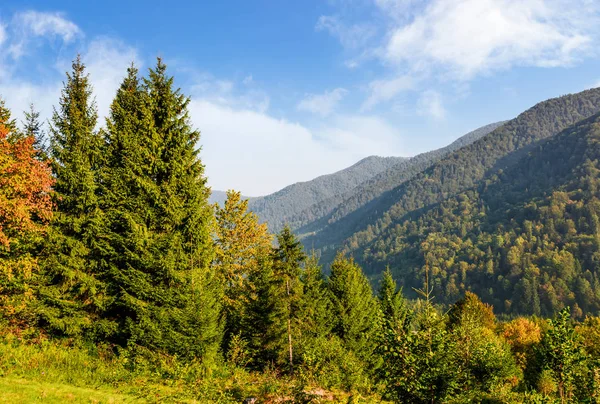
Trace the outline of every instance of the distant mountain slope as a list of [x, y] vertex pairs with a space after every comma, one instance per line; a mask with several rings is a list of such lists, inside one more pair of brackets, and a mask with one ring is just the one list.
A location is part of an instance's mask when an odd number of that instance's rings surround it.
[[373, 176], [406, 159], [402, 157], [386, 157], [370, 156], [347, 168], [332, 174], [320, 176], [310, 181], [296, 183], [270, 195], [254, 198], [249, 202], [249, 209], [258, 215], [262, 222], [266, 222], [271, 232], [277, 232], [288, 222], [300, 212], [310, 206], [330, 198], [338, 198]]
[[[424, 171], [368, 204], [360, 213], [359, 217], [345, 217], [329, 226], [325, 230], [303, 240], [307, 247], [321, 249], [325, 263], [331, 260], [334, 252], [343, 246], [362, 262], [373, 263], [372, 253], [388, 234], [392, 240], [397, 222], [419, 214], [419, 210], [441, 202], [470, 188], [479, 185], [485, 177], [501, 171], [520, 155], [512, 152], [521, 150], [537, 141], [554, 135], [581, 120], [587, 118], [600, 111], [600, 89], [595, 89], [553, 99], [540, 103], [501, 126], [486, 136], [448, 155]], [[380, 258], [374, 261], [380, 264], [366, 269], [376, 271], [385, 265], [386, 260]], [[397, 245], [393, 251], [399, 251], [403, 245]]]
[[494, 305], [496, 311], [512, 314], [550, 315], [566, 306], [570, 306], [575, 317], [600, 312], [600, 113], [568, 128], [556, 136], [536, 142], [525, 150], [518, 149], [496, 164], [477, 185], [464, 190], [438, 203], [393, 219], [390, 212], [388, 225], [366, 244], [358, 238], [350, 240], [349, 249], [354, 251], [371, 271], [389, 264], [408, 292], [422, 285], [426, 269], [437, 301], [452, 302], [467, 290], [475, 292], [485, 301]]
[[[317, 232], [356, 211], [386, 192], [398, 186], [430, 166], [448, 154], [477, 140], [501, 126], [505, 122], [497, 122], [477, 129], [462, 136], [449, 145], [439, 149], [420, 154], [412, 158], [401, 161], [376, 175], [349, 191], [340, 197], [330, 198], [313, 205], [296, 216], [292, 217], [289, 221], [300, 235]], [[360, 217], [360, 213], [353, 216]]]
[[[227, 198], [227, 194], [226, 191], [214, 190], [212, 190], [209, 199], [209, 203], [213, 204], [218, 203], [222, 207]], [[242, 196], [242, 199], [247, 199], [251, 200], [255, 198], [251, 197]]]
[[225, 191], [213, 190], [212, 189], [209, 199], [209, 203], [213, 204], [217, 203], [222, 206], [226, 200], [227, 196]]

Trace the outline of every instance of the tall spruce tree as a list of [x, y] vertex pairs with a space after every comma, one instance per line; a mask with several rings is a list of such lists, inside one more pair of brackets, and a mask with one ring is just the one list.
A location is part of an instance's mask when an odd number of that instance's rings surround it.
[[96, 321], [105, 304], [104, 286], [98, 279], [98, 255], [97, 230], [102, 220], [98, 197], [98, 174], [101, 162], [102, 139], [97, 130], [97, 108], [92, 96], [92, 88], [79, 55], [72, 65], [72, 70], [67, 76], [58, 106], [54, 111], [50, 128], [52, 168], [56, 181], [54, 187], [54, 200], [57, 212], [54, 216], [46, 245], [42, 264], [47, 278], [47, 286], [41, 290], [47, 308], [40, 314], [48, 329], [69, 335], [77, 335], [102, 324]]
[[384, 318], [384, 322], [392, 328], [400, 327], [404, 327], [407, 320], [408, 312], [407, 305], [401, 290], [397, 290], [397, 285], [388, 266], [383, 275], [378, 295], [379, 302], [382, 314]]
[[319, 258], [313, 253], [307, 259], [300, 279], [303, 286], [300, 320], [303, 338], [308, 340], [321, 337], [326, 337], [330, 334], [332, 327], [332, 305], [329, 291], [326, 287], [321, 267], [318, 262]]
[[287, 326], [287, 351], [289, 370], [293, 373], [294, 367], [293, 354], [294, 336], [297, 332], [298, 317], [302, 294], [302, 286], [300, 277], [302, 270], [301, 264], [306, 260], [306, 255], [300, 242], [293, 233], [287, 224], [277, 236], [278, 245], [273, 251], [273, 263], [275, 275], [279, 281], [282, 289], [281, 295], [284, 302], [285, 318]]
[[209, 193], [197, 145], [201, 134], [190, 126], [188, 112], [189, 99], [173, 86], [173, 78], [167, 75], [165, 65], [159, 58], [156, 67], [149, 72], [149, 77], [140, 82], [135, 68], [130, 68], [112, 105], [107, 125], [107, 163], [104, 171], [103, 202], [109, 224], [105, 238], [108, 242], [106, 268], [103, 274], [112, 302], [105, 315], [119, 324], [118, 341], [138, 345], [146, 348], [210, 362], [216, 355], [222, 336], [220, 284], [210, 266], [212, 259], [212, 208], [207, 201]]
[[328, 281], [328, 287], [331, 292], [335, 319], [333, 332], [341, 338], [347, 347], [362, 359], [368, 360], [374, 348], [374, 334], [376, 330], [377, 304], [368, 280], [354, 260], [339, 254], [331, 265], [331, 274]]

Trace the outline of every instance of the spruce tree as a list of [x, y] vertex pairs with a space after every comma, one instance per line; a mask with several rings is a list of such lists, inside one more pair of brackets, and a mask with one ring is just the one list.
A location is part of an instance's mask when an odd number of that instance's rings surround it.
[[273, 259], [274, 273], [280, 284], [282, 291], [281, 295], [284, 302], [285, 320], [287, 327], [287, 351], [289, 370], [293, 373], [294, 368], [293, 351], [294, 339], [293, 335], [297, 332], [296, 327], [298, 320], [299, 308], [301, 303], [302, 287], [300, 277], [302, 269], [301, 265], [306, 259], [306, 255], [300, 242], [293, 233], [287, 224], [277, 236], [277, 241], [278, 245], [273, 251]]
[[315, 338], [326, 337], [331, 333], [333, 319], [331, 298], [324, 279], [318, 257], [313, 253], [308, 258], [301, 276], [301, 282], [303, 286], [300, 320], [302, 333], [304, 338], [309, 340]]
[[397, 327], [404, 327], [406, 322], [407, 322], [408, 310], [406, 302], [402, 295], [402, 291], [397, 290], [397, 286], [390, 271], [389, 267], [387, 267], [382, 279], [378, 295], [378, 298], [384, 322], [394, 329]]
[[45, 133], [40, 122], [40, 113], [35, 108], [32, 102], [28, 111], [24, 111], [25, 120], [22, 122], [23, 126], [23, 132], [25, 136], [29, 136], [34, 138], [34, 141], [33, 145], [37, 152], [37, 159], [44, 160], [48, 157], [47, 155], [48, 147]]
[[41, 314], [47, 328], [53, 331], [69, 335], [78, 335], [90, 329], [105, 305], [103, 284], [98, 280], [97, 251], [97, 229], [102, 221], [98, 198], [98, 174], [101, 163], [102, 140], [97, 130], [97, 111], [92, 95], [92, 89], [82, 61], [78, 55], [72, 66], [72, 70], [67, 76], [58, 106], [54, 111], [50, 128], [52, 169], [56, 180], [54, 187], [54, 201], [57, 211], [54, 216], [46, 245], [42, 264], [47, 278], [47, 286], [41, 290], [47, 308]]
[[208, 202], [209, 189], [206, 185], [203, 166], [198, 156], [199, 132], [191, 127], [187, 108], [190, 100], [174, 87], [173, 78], [167, 75], [165, 64], [159, 59], [155, 68], [150, 70], [149, 77], [140, 82], [135, 68], [130, 68], [112, 105], [107, 125], [107, 161], [103, 176], [103, 203], [108, 223], [105, 236], [107, 242], [104, 277], [112, 301], [105, 315], [119, 324], [117, 341], [209, 362], [215, 358], [222, 336], [221, 305], [221, 287], [210, 266], [212, 259], [212, 208]]
[[347, 347], [363, 360], [368, 360], [374, 347], [374, 334], [376, 330], [377, 304], [368, 280], [363, 273], [360, 267], [351, 259], [339, 254], [331, 265], [331, 274], [328, 281], [328, 287], [331, 292], [335, 319], [334, 323], [333, 332], [341, 338]]

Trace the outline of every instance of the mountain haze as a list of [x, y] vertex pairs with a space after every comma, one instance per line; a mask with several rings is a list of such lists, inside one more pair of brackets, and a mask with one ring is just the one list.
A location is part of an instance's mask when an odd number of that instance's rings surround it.
[[[436, 162], [448, 154], [477, 140], [501, 126], [505, 122], [497, 122], [479, 128], [462, 136], [449, 145], [439, 149], [420, 154], [414, 157], [399, 162], [388, 169], [379, 173], [346, 193], [340, 198], [325, 200], [302, 212], [292, 223], [300, 223], [304, 225], [297, 230], [300, 235], [322, 231], [326, 231], [328, 225], [332, 224], [343, 218], [347, 218], [347, 223], [361, 217], [363, 207], [386, 192], [400, 185]], [[316, 218], [311, 222], [305, 219]]]
[[403, 157], [388, 157], [370, 156], [347, 168], [331, 174], [321, 176], [309, 181], [296, 183], [272, 194], [251, 199], [248, 208], [258, 215], [262, 222], [266, 222], [272, 232], [278, 232], [286, 223], [290, 223], [295, 228], [295, 217], [301, 212], [307, 208], [330, 198], [337, 199], [371, 177], [407, 159]]

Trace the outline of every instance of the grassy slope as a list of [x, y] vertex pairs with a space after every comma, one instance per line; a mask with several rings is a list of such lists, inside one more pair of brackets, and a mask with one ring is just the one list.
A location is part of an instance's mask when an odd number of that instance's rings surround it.
[[267, 372], [263, 373], [249, 372], [239, 368], [229, 368], [225, 365], [210, 373], [196, 365], [185, 365], [170, 358], [156, 358], [151, 361], [114, 355], [105, 350], [94, 348], [90, 349], [44, 340], [24, 343], [21, 339], [13, 335], [0, 335], [0, 403], [127, 403], [150, 402], [205, 403], [238, 403], [249, 397], [257, 397], [260, 403], [307, 402], [346, 402], [350, 399], [357, 403], [382, 402], [376, 397], [362, 397], [358, 394], [327, 391], [307, 382], [301, 385], [297, 380]]

